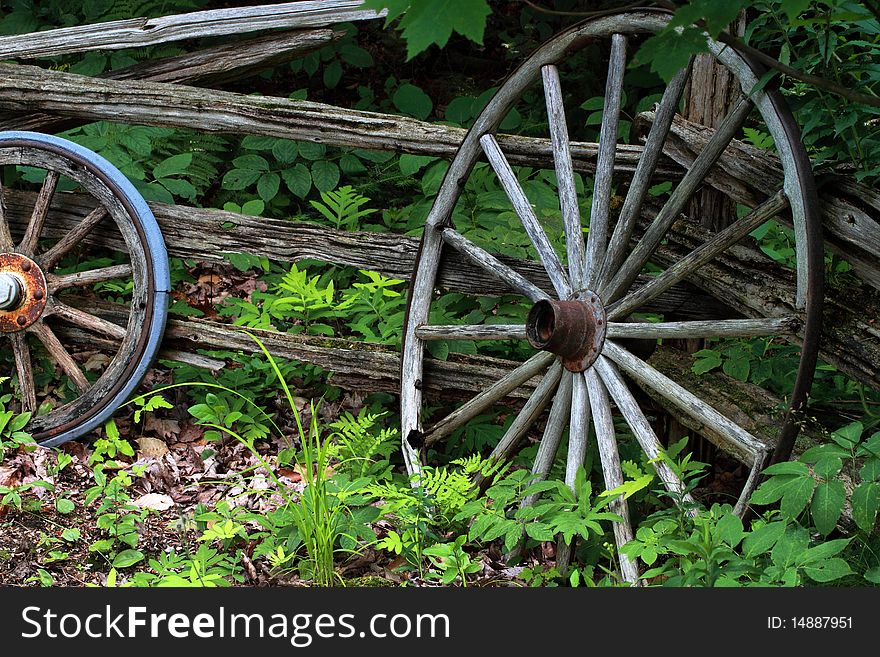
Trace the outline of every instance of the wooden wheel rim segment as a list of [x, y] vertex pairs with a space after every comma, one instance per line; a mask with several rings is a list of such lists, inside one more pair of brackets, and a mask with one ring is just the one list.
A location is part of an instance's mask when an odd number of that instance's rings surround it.
[[[572, 484], [578, 462], [583, 462], [591, 404], [607, 488], [622, 483], [608, 401], [613, 399], [649, 458], [660, 446], [620, 373], [640, 383], [671, 388], [680, 408], [695, 407], [706, 427], [732, 436], [730, 444], [721, 446], [752, 468], [736, 510], [741, 513], [769, 455], [766, 446], [680, 386], [666, 379], [614, 342], [628, 332], [622, 321], [641, 303], [626, 294], [633, 281], [618, 290], [620, 271], [601, 265], [619, 237], [591, 229], [584, 246], [576, 199], [573, 220], [566, 216], [565, 158], [570, 159], [564, 113], [555, 133], [551, 104], [554, 93], [562, 105], [556, 64], [586, 44], [599, 39], [612, 39], [610, 74], [622, 81], [627, 35], [658, 32], [668, 24], [670, 13], [660, 10], [641, 10], [595, 18], [574, 26], [540, 47], [507, 79], [469, 130], [448, 170], [426, 222], [410, 288], [401, 360], [401, 420], [403, 457], [411, 476], [420, 473], [420, 459], [412, 437], [430, 442], [495, 403], [528, 378], [548, 371], [515, 422], [533, 422], [553, 399], [544, 438], [556, 446], [567, 423], [565, 397], [581, 411], [571, 413], [567, 483]], [[428, 339], [452, 339], [454, 327], [428, 327], [428, 317], [443, 248], [451, 246], [537, 304], [554, 303], [550, 295], [456, 232], [451, 222], [452, 211], [475, 164], [485, 153], [522, 222], [561, 301], [570, 298], [572, 290], [590, 288], [605, 300], [607, 338], [584, 374], [567, 371], [560, 376], [552, 354], [538, 354], [442, 420], [425, 429], [421, 423], [424, 342]], [[695, 190], [753, 108], [758, 109], [774, 139], [785, 174], [784, 189], [747, 216], [758, 224], [741, 234], [742, 222], [718, 235], [728, 245], [718, 250], [694, 250], [689, 266], [700, 267], [787, 206], [793, 219], [797, 256], [795, 317], [760, 320], [723, 320], [707, 335], [736, 335], [748, 325], [759, 331], [742, 335], [775, 335], [802, 326], [801, 360], [774, 458], [787, 459], [798, 431], [801, 409], [808, 395], [817, 358], [821, 314], [823, 253], [815, 182], [792, 115], [779, 92], [769, 88], [750, 94], [763, 74], [761, 67], [727, 46], [708, 40], [711, 53], [735, 75], [744, 96], [718, 130], [719, 142], [690, 168], [704, 170], [688, 181]], [[562, 267], [509, 168], [493, 136], [501, 122], [526, 89], [543, 79], [568, 250], [568, 272]], [[606, 215], [617, 132], [616, 118], [606, 123], [606, 114], [618, 112], [608, 83], [591, 217]], [[670, 123], [688, 73], [686, 69], [670, 83], [671, 101], [661, 101], [657, 120], [666, 103]], [[484, 332], [488, 339], [528, 338], [528, 327], [504, 326]], [[509, 431], [492, 454], [507, 457], [517, 436], [507, 442]], [[668, 472], [657, 472], [671, 492], [684, 492]], [[542, 441], [534, 471], [552, 463]], [[621, 265], [642, 269], [633, 249]], [[660, 240], [680, 211], [670, 210], [666, 227], [658, 227]], [[615, 528], [619, 545], [626, 541], [631, 527]], [[627, 580], [638, 579], [634, 565], [621, 567]], [[620, 500], [612, 509], [626, 517], [626, 501]], [[685, 201], [690, 198], [684, 177], [679, 194]], [[668, 126], [655, 149], [659, 154], [668, 132]], [[655, 165], [646, 165], [648, 182]], [[607, 174], [601, 182], [604, 156]], [[636, 214], [643, 201], [635, 200]], [[580, 234], [580, 246], [571, 237]], [[621, 211], [620, 225], [629, 197]], [[557, 386], [563, 394], [552, 395]]]
[[[157, 223], [145, 201], [121, 172], [101, 156], [65, 139], [33, 132], [0, 132], [0, 165], [23, 165], [46, 169], [48, 177], [64, 176], [84, 187], [112, 219], [124, 239], [131, 263], [130, 270], [134, 288], [127, 327], [112, 327], [121, 341], [119, 349], [97, 381], [85, 386], [80, 383], [81, 396], [43, 415], [34, 417], [26, 428], [39, 444], [54, 446], [80, 437], [103, 424], [137, 387], [156, 355], [165, 325], [170, 277], [165, 246]], [[51, 253], [34, 253], [53, 192], [53, 187], [45, 194], [43, 218], [31, 236], [31, 221], [23, 241], [2, 257], [20, 260], [26, 256], [17, 252], [28, 251], [27, 258], [44, 279], [44, 298], [40, 314], [16, 335], [37, 334], [41, 341], [50, 340], [56, 348], [64, 348], [42, 320], [55, 314], [62, 316], [64, 306], [54, 296], [53, 284], [60, 280], [50, 272], [56, 262], [42, 263]], [[4, 230], [8, 231], [7, 219], [3, 216]], [[29, 353], [25, 370], [30, 371]], [[20, 367], [17, 351], [16, 368]]]

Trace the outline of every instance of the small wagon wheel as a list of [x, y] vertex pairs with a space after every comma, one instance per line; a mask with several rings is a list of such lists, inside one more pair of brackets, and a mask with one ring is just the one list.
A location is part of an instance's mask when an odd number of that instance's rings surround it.
[[[768, 447], [704, 401], [633, 354], [620, 341], [626, 338], [649, 339], [788, 335], [799, 327], [803, 341], [797, 380], [789, 397], [790, 407], [777, 450], [785, 459], [797, 432], [797, 413], [809, 391], [817, 357], [823, 262], [816, 193], [810, 166], [791, 114], [778, 92], [767, 90], [751, 93], [762, 73], [734, 50], [709, 40], [710, 51], [736, 78], [744, 93], [658, 212], [651, 213], [647, 229], [630, 248], [638, 217], [648, 211], [647, 195], [689, 71], [683, 69], [667, 86], [615, 223], [611, 221], [610, 204], [622, 84], [628, 37], [660, 31], [669, 21], [668, 13], [648, 10], [607, 16], [581, 23], [542, 46], [509, 77], [477, 119], [454, 158], [427, 219], [412, 284], [402, 354], [401, 403], [403, 450], [409, 473], [419, 473], [421, 459], [408, 438], [419, 435], [428, 445], [466, 424], [535, 375], [544, 376], [493, 451], [495, 458], [508, 458], [546, 407], [551, 406], [533, 471], [546, 477], [565, 428], [569, 429], [566, 481], [571, 485], [585, 455], [589, 422], [592, 417], [606, 486], [610, 489], [623, 483], [614, 428], [612, 401], [645, 453], [653, 459], [662, 447], [624, 376], [653, 391], [704, 427], [707, 437], [751, 466], [751, 474], [736, 509], [741, 513], [768, 454]], [[786, 209], [793, 219], [797, 256], [795, 312], [789, 317], [658, 323], [626, 322], [632, 313]], [[754, 108], [759, 112], [772, 135], [785, 172], [784, 188], [644, 285], [635, 281], [688, 201]], [[422, 426], [422, 385], [426, 340], [526, 339], [539, 352], [445, 417]], [[573, 52], [600, 39], [611, 39], [611, 49], [588, 234], [584, 240], [557, 64]], [[564, 255], [557, 252], [493, 134], [516, 102], [531, 86], [543, 85], [565, 237]], [[492, 167], [554, 288], [543, 289], [454, 229], [451, 214], [475, 165], [483, 157]], [[429, 326], [429, 313], [436, 290], [443, 249], [453, 249], [533, 302], [525, 325]], [[627, 521], [614, 525], [618, 546], [632, 539], [626, 500], [620, 499], [611, 507]], [[670, 492], [682, 493], [682, 483], [663, 461], [653, 461], [659, 478]], [[621, 572], [628, 581], [638, 580], [638, 567], [621, 556]]]
[[[0, 132], [0, 165], [5, 166], [0, 209], [0, 340], [5, 339], [16, 386], [15, 402], [19, 411], [34, 413], [27, 429], [41, 445], [54, 446], [79, 437], [101, 425], [136, 388], [156, 354], [164, 329], [170, 280], [165, 245], [154, 216], [139, 193], [120, 171], [99, 155], [64, 139], [32, 132]], [[107, 281], [120, 281], [131, 293], [126, 324], [114, 323], [71, 304], [70, 292]], [[126, 261], [79, 271], [65, 271], [61, 266], [72, 254], [86, 252], [97, 232], [121, 234], [126, 246]], [[95, 208], [56, 240], [47, 240], [48, 218], [57, 209], [51, 204], [62, 186], [86, 192]], [[58, 338], [71, 329], [92, 345], [108, 345], [113, 355], [85, 368]], [[66, 376], [72, 390], [67, 399], [41, 401], [40, 381], [54, 386], [60, 376]], [[36, 194], [28, 194], [21, 182], [21, 170], [14, 167], [28, 167], [31, 180], [43, 178]], [[10, 200], [24, 198], [26, 210], [14, 214]]]

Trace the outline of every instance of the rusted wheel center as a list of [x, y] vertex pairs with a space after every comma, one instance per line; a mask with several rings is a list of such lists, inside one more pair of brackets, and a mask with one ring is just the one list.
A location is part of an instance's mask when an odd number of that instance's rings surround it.
[[47, 286], [44, 274], [34, 261], [23, 255], [16, 253], [1, 253], [0, 258], [0, 332], [11, 333], [26, 329], [41, 317], [47, 304]]
[[526, 332], [528, 341], [534, 348], [551, 352], [560, 356], [564, 367], [571, 372], [582, 372], [588, 369], [600, 354], [605, 339], [606, 327], [606, 317], [605, 310], [597, 294], [588, 290], [575, 293], [572, 299], [563, 301], [543, 300], [536, 302], [529, 313], [526, 322]]

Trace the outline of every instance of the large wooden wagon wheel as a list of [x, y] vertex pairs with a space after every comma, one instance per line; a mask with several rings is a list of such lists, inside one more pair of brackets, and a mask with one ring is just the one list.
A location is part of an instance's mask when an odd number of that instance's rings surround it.
[[[800, 365], [779, 447], [789, 451], [797, 431], [797, 410], [804, 404], [812, 379], [817, 354], [822, 278], [822, 251], [813, 176], [790, 112], [778, 92], [767, 90], [751, 93], [762, 73], [735, 50], [710, 40], [710, 50], [736, 76], [744, 94], [657, 212], [650, 213], [648, 226], [632, 245], [637, 220], [649, 210], [645, 200], [689, 71], [683, 69], [667, 87], [615, 221], [609, 209], [628, 36], [660, 31], [668, 22], [669, 14], [649, 10], [608, 16], [581, 23], [541, 47], [505, 82], [470, 129], [449, 169], [427, 221], [411, 290], [403, 348], [401, 402], [403, 449], [409, 473], [418, 473], [421, 459], [408, 438], [419, 435], [429, 444], [454, 432], [535, 375], [544, 376], [492, 453], [500, 459], [510, 455], [547, 406], [551, 406], [533, 469], [537, 475], [546, 476], [566, 427], [569, 431], [566, 478], [570, 485], [585, 456], [589, 423], [592, 418], [606, 486], [610, 489], [623, 483], [612, 415], [615, 406], [647, 456], [654, 458], [662, 448], [627, 381], [647, 387], [699, 423], [710, 440], [751, 466], [751, 475], [737, 506], [741, 512], [770, 448], [713, 407], [630, 352], [619, 340], [787, 335], [799, 329], [803, 338]], [[784, 210], [793, 218], [797, 257], [795, 315], [786, 317], [650, 323], [628, 320], [633, 313]], [[772, 135], [785, 172], [784, 188], [645, 284], [635, 281], [723, 150], [738, 133], [754, 108], [759, 112]], [[446, 417], [423, 427], [421, 383], [426, 340], [526, 340], [539, 352], [497, 381], [487, 381], [485, 389]], [[543, 84], [565, 236], [565, 254], [557, 253], [493, 134], [523, 92]], [[573, 52], [600, 39], [610, 40], [610, 57], [591, 210], [583, 222], [579, 209], [557, 63]], [[482, 157], [492, 166], [554, 288], [543, 289], [455, 230], [451, 213], [474, 166]], [[428, 322], [443, 250], [452, 248], [533, 302], [525, 325], [431, 326]], [[613, 509], [627, 520], [614, 526], [618, 546], [633, 538], [625, 499], [618, 500]], [[657, 474], [669, 491], [680, 492], [683, 485], [665, 462], [654, 461]], [[621, 556], [621, 573], [628, 582], [638, 580], [638, 567]]]
[[[136, 388], [156, 354], [165, 324], [170, 277], [164, 242], [156, 222], [145, 201], [121, 172], [99, 155], [64, 139], [31, 132], [0, 132], [0, 164], [5, 168], [0, 207], [0, 339], [6, 343], [3, 349], [14, 374], [16, 410], [35, 413], [27, 428], [41, 445], [51, 446], [75, 439], [101, 425]], [[130, 289], [129, 316], [126, 326], [114, 324], [73, 305], [71, 292], [105, 281], [118, 281]], [[70, 232], [52, 239], [44, 239], [57, 189], [63, 186], [87, 193], [94, 202], [95, 208]], [[58, 269], [68, 259], [89, 254], [94, 234], [116, 230], [125, 239], [127, 261], [83, 270]], [[60, 330], [75, 330], [93, 338], [93, 344], [112, 344], [113, 356], [94, 359], [87, 367], [72, 356], [59, 337]], [[57, 379], [66, 377], [74, 391], [64, 399], [42, 400], [42, 388], [58, 389]], [[26, 199], [27, 213], [16, 217], [9, 199]], [[24, 181], [20, 167], [28, 167]], [[26, 182], [42, 178], [42, 183]]]

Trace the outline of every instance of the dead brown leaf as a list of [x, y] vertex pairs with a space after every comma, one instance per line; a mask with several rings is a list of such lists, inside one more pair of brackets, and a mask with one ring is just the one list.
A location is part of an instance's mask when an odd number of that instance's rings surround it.
[[180, 432], [180, 426], [179, 421], [173, 419], [157, 417], [152, 415], [147, 415], [145, 419], [144, 427], [146, 431], [153, 433], [164, 440], [178, 436]]
[[160, 458], [169, 453], [168, 445], [162, 440], [155, 438], [145, 436], [136, 439], [139, 446], [139, 450], [142, 457], [150, 458], [151, 457]]
[[147, 493], [134, 500], [133, 504], [141, 508], [150, 509], [158, 511], [163, 511], [171, 508], [176, 504], [170, 496], [156, 493]]

